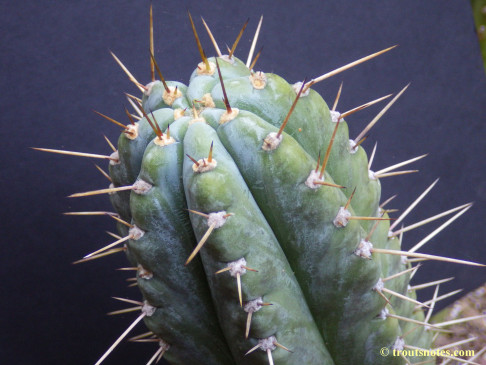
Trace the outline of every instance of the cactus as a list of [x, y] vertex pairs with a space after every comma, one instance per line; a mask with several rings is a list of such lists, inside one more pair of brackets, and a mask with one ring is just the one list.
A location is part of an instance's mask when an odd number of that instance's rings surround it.
[[473, 12], [474, 21], [478, 38], [480, 48], [484, 66], [486, 72], [486, 2], [483, 0], [471, 0], [471, 5]]
[[[142, 93], [142, 98], [130, 97], [138, 117], [126, 112], [131, 123], [125, 126], [114, 152], [109, 157], [110, 188], [71, 195], [75, 197], [108, 193], [116, 213], [109, 213], [116, 219], [120, 235], [115, 242], [85, 256], [80, 262], [101, 258], [107, 254], [124, 251], [137, 275], [137, 284], [143, 295], [143, 301], [132, 301], [141, 312], [129, 329], [143, 320], [150, 332], [136, 339], [157, 342], [159, 346], [149, 363], [163, 357], [173, 364], [311, 364], [396, 364], [433, 361], [433, 356], [383, 356], [389, 351], [418, 348], [431, 349], [433, 335], [443, 325], [430, 323], [430, 316], [438, 298], [437, 294], [427, 303], [417, 302], [414, 288], [407, 285], [419, 266], [412, 266], [413, 260], [432, 259], [472, 265], [477, 263], [417, 253], [427, 241], [470, 208], [468, 203], [431, 218], [436, 219], [455, 212], [440, 228], [409, 251], [401, 251], [401, 234], [414, 227], [399, 228], [400, 222], [436, 183], [431, 185], [403, 214], [391, 222], [380, 192], [381, 178], [413, 171], [396, 171], [424, 156], [375, 172], [371, 171], [372, 155], [368, 158], [361, 144], [369, 130], [403, 93], [406, 87], [394, 96], [358, 137], [350, 139], [345, 118], [355, 112], [379, 102], [390, 96], [377, 99], [344, 113], [337, 113], [338, 97], [331, 108], [312, 87], [316, 82], [386, 52], [394, 47], [372, 54], [324, 76], [291, 85], [278, 75], [256, 71], [251, 54], [246, 63], [234, 56], [237, 40], [227, 55], [222, 55], [214, 40], [216, 56], [208, 58], [197, 40], [202, 60], [189, 78], [187, 86], [179, 82], [164, 80], [151, 49], [152, 81], [144, 86], [134, 79], [119, 59], [115, 58]], [[98, 364], [113, 350], [113, 346], [99, 359]], [[127, 330], [114, 345], [128, 335]], [[80, 154], [64, 151], [46, 150], [53, 152]], [[190, 18], [196, 39], [196, 27]]]

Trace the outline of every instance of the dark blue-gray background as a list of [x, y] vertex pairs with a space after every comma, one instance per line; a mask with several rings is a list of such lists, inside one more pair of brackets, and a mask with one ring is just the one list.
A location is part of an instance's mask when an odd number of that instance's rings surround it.
[[[106, 187], [107, 181], [95, 169], [91, 160], [37, 152], [28, 148], [34, 146], [109, 154], [103, 133], [115, 142], [120, 130], [92, 113], [92, 108], [127, 123], [123, 113], [124, 92], [138, 93], [107, 52], [113, 50], [141, 82], [149, 82], [148, 31], [148, 2], [119, 0], [59, 1], [19, 0], [0, 4], [1, 84], [0, 108], [1, 128], [1, 224], [0, 264], [2, 295], [0, 302], [0, 356], [4, 364], [93, 364], [137, 314], [107, 317], [103, 313], [127, 306], [109, 298], [119, 296], [140, 299], [136, 288], [126, 289], [128, 274], [113, 269], [127, 265], [123, 255], [73, 267], [71, 262], [111, 241], [105, 230], [114, 230], [112, 220], [101, 217], [66, 217], [61, 212], [110, 209], [106, 196], [76, 200], [65, 198], [71, 193]], [[154, 1], [156, 57], [166, 78], [186, 82], [199, 59], [185, 11], [191, 9], [208, 55], [214, 53], [198, 16], [204, 16], [221, 46], [232, 43], [247, 16], [252, 19], [235, 54], [245, 60], [260, 14], [265, 15], [258, 46], [265, 45], [256, 69], [278, 73], [291, 82], [317, 76], [356, 59], [398, 43], [399, 48], [315, 86], [331, 104], [341, 81], [345, 82], [338, 110], [343, 111], [388, 93], [395, 93], [410, 81], [412, 85], [372, 131], [364, 146], [369, 153], [377, 140], [379, 145], [373, 166], [378, 169], [427, 152], [430, 156], [413, 165], [421, 171], [419, 175], [382, 179], [383, 197], [400, 194], [390, 206], [402, 210], [437, 177], [442, 177], [437, 186], [406, 221], [410, 223], [472, 200], [475, 206], [421, 251], [486, 263], [484, 232], [486, 213], [485, 142], [486, 80], [475, 35], [468, 1], [260, 1], [169, 1]], [[449, 264], [427, 263], [417, 277], [416, 283], [455, 275], [456, 281], [441, 286], [441, 294], [459, 287], [469, 291], [486, 281], [485, 269]], [[152, 344], [123, 344], [105, 364], [145, 364], [157, 347]], [[352, 136], [356, 135], [381, 108], [374, 107], [348, 118]], [[439, 224], [405, 234], [405, 249], [413, 245]], [[141, 325], [134, 333], [144, 332]]]

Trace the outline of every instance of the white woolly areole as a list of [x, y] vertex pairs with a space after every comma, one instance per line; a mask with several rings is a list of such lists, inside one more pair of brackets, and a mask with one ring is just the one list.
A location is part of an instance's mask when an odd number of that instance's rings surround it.
[[206, 69], [206, 65], [205, 62], [200, 62], [196, 70], [196, 74], [199, 75], [212, 75], [215, 73], [216, 67], [215, 63], [211, 62], [209, 62], [209, 70]]
[[354, 251], [355, 254], [364, 258], [370, 259], [371, 257], [373, 245], [372, 243], [364, 239], [362, 239], [359, 244], [358, 248]]
[[382, 309], [379, 315], [379, 318], [383, 319], [381, 320], [386, 320], [388, 316], [389, 312], [387, 308], [386, 307]]
[[143, 313], [148, 317], [152, 316], [155, 312], [157, 308], [151, 305], [146, 301], [144, 301], [141, 309], [142, 313]]
[[276, 349], [276, 344], [275, 346], [276, 338], [275, 336], [269, 336], [268, 338], [262, 339], [259, 340], [260, 349], [266, 352], [267, 350], [271, 350], [272, 351]]
[[125, 134], [127, 138], [131, 140], [135, 140], [138, 136], [138, 129], [139, 125], [137, 121], [135, 124], [131, 124], [127, 125], [126, 132]]
[[262, 147], [263, 150], [267, 151], [271, 151], [276, 149], [280, 144], [282, 140], [283, 136], [281, 134], [278, 138], [276, 132], [270, 132], [264, 140]]
[[177, 108], [178, 109], [174, 109], [174, 120], [175, 120], [179, 119], [185, 115], [185, 109]]
[[245, 312], [249, 313], [253, 313], [261, 309], [262, 307], [263, 301], [261, 297], [258, 298], [253, 300], [246, 303], [243, 309], [244, 309]]
[[163, 98], [164, 103], [170, 106], [174, 103], [176, 99], [182, 97], [182, 92], [176, 87], [172, 86], [168, 86], [169, 91], [171, 92], [167, 92], [165, 89], [162, 95], [162, 100]]
[[407, 265], [407, 263], [408, 257], [406, 256], [401, 256], [400, 259], [401, 257], [401, 262], [403, 265]]
[[139, 263], [138, 268], [138, 277], [143, 278], [141, 279], [149, 280], [153, 278], [153, 273], [146, 269], [141, 265]]
[[164, 352], [169, 350], [170, 349], [170, 345], [166, 342], [164, 340], [160, 339], [159, 342], [159, 346], [162, 350]]
[[[302, 82], [298, 82], [294, 84], [293, 83], [292, 87], [296, 93], [297, 94], [298, 94], [301, 88], [303, 83]], [[301, 97], [307, 96], [309, 94], [310, 90], [310, 88], [307, 88], [307, 90], [303, 91], [300, 96]]]
[[376, 176], [375, 175], [374, 171], [370, 170], [368, 170], [368, 175], [370, 180], [377, 180]]
[[373, 288], [373, 290], [375, 290], [381, 292], [384, 288], [384, 283], [380, 277], [378, 281]]
[[231, 64], [234, 64], [235, 60], [234, 57], [231, 57], [230, 59], [229, 55], [223, 55], [219, 57], [219, 59], [227, 62]]
[[246, 260], [243, 258], [240, 259], [227, 264], [227, 267], [230, 267], [229, 272], [232, 277], [237, 277], [238, 275], [242, 275], [246, 273], [246, 269], [243, 267], [246, 266]]
[[146, 96], [150, 96], [154, 85], [155, 83], [155, 81], [153, 81], [149, 83], [145, 86], [146, 88], [143, 93]]
[[350, 138], [349, 142], [349, 146], [348, 150], [350, 154], [355, 154], [357, 152], [357, 148], [355, 148], [356, 144], [353, 139], [352, 141]]
[[176, 141], [171, 135], [168, 139], [166, 134], [162, 134], [161, 138], [158, 137], [158, 136], [154, 138], [154, 144], [155, 144], [162, 147], [172, 144], [176, 142]]
[[313, 183], [316, 181], [324, 181], [324, 176], [321, 178], [319, 178], [319, 172], [315, 170], [311, 170], [311, 171], [305, 183], [306, 186], [312, 189], [316, 189], [320, 187], [321, 185]]
[[219, 122], [219, 124], [223, 124], [228, 122], [236, 118], [239, 113], [239, 109], [237, 108], [231, 108], [231, 112], [229, 114], [226, 110], [221, 116]]
[[214, 229], [219, 228], [224, 225], [227, 219], [226, 215], [227, 215], [226, 211], [219, 211], [221, 212], [216, 212], [208, 214], [207, 222], [208, 226], [210, 226], [214, 224]]
[[206, 107], [210, 108], [214, 108], [215, 106], [214, 100], [213, 99], [210, 93], [205, 93], [200, 100], [203, 104]]
[[249, 77], [249, 79], [254, 89], [260, 90], [265, 88], [265, 87], [267, 83], [267, 79], [266, 74], [261, 71], [257, 71], [259, 72], [253, 72]]
[[[110, 183], [109, 185], [109, 189], [114, 189], [115, 187], [113, 183]], [[113, 191], [112, 191], [111, 191], [107, 194], [109, 195], [113, 195], [117, 193]]]
[[200, 122], [205, 123], [207, 124], [206, 120], [202, 117], [198, 117], [193, 119], [188, 123], [189, 126], [195, 123]]
[[332, 122], [337, 123], [341, 115], [341, 113], [340, 112], [331, 110], [330, 113]]
[[137, 194], [138, 194], [142, 195], [147, 193], [152, 187], [153, 186], [149, 183], [141, 179], [138, 179], [133, 185], [132, 190]]
[[405, 343], [404, 339], [398, 336], [395, 342], [392, 347], [393, 351], [394, 350], [402, 351], [404, 349]]
[[129, 234], [133, 240], [137, 240], [144, 236], [145, 232], [139, 228], [135, 225], [133, 225], [129, 230]]
[[207, 161], [209, 160], [205, 158], [203, 159], [198, 160], [198, 165], [194, 163], [192, 167], [193, 171], [196, 173], [202, 173], [206, 172], [211, 171], [217, 166], [217, 161], [213, 158], [211, 162]]
[[119, 156], [119, 152], [118, 151], [114, 151], [114, 152], [110, 154], [110, 159], [109, 164], [111, 165], [115, 165], [120, 164]]
[[343, 207], [340, 207], [340, 208], [334, 220], [333, 219], [333, 224], [337, 227], [344, 227], [347, 225], [349, 221], [349, 217], [351, 217], [351, 212]]

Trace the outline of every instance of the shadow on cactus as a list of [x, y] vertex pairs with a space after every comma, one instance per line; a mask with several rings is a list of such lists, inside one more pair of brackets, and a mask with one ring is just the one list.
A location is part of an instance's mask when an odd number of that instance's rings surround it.
[[[391, 199], [381, 201], [380, 179], [415, 171], [400, 169], [425, 156], [420, 156], [379, 171], [371, 170], [374, 150], [369, 159], [361, 145], [372, 127], [402, 94], [406, 87], [396, 94], [358, 136], [350, 138], [345, 118], [355, 112], [392, 97], [388, 95], [342, 113], [337, 112], [340, 89], [331, 109], [312, 86], [318, 82], [388, 51], [392, 47], [363, 58], [319, 77], [292, 85], [277, 75], [254, 70], [261, 51], [254, 56], [261, 19], [246, 63], [235, 57], [234, 53], [247, 21], [227, 55], [223, 55], [204, 20], [204, 25], [213, 43], [217, 56], [209, 59], [202, 48], [193, 20], [188, 14], [202, 60], [191, 76], [187, 86], [179, 82], [165, 81], [154, 57], [153, 42], [151, 38], [151, 61], [152, 81], [145, 86], [137, 81], [114, 54], [115, 59], [143, 94], [142, 98], [128, 96], [135, 112], [126, 112], [131, 124], [125, 125], [98, 113], [124, 129], [110, 156], [46, 149], [40, 150], [109, 160], [110, 188], [71, 195], [76, 197], [108, 193], [116, 213], [98, 212], [74, 212], [70, 214], [107, 214], [116, 219], [120, 235], [115, 242], [86, 256], [77, 262], [85, 262], [118, 252], [125, 252], [136, 275], [136, 283], [143, 295], [143, 301], [116, 298], [135, 306], [111, 314], [140, 311], [138, 317], [96, 364], [101, 363], [140, 321], [144, 321], [150, 332], [133, 337], [133, 341], [154, 342], [159, 345], [147, 364], [156, 363], [162, 356], [172, 364], [417, 364], [434, 363], [439, 349], [441, 357], [454, 359], [447, 346], [435, 350], [433, 343], [435, 334], [443, 332], [450, 323], [430, 323], [435, 303], [451, 294], [439, 295], [439, 285], [447, 279], [410, 287], [409, 282], [420, 266], [419, 261], [438, 260], [461, 264], [484, 266], [471, 262], [419, 253], [422, 246], [471, 207], [468, 203], [407, 227], [399, 227], [402, 221], [436, 184], [430, 185], [398, 218], [390, 219], [387, 205]], [[401, 250], [402, 236], [407, 231], [452, 214], [450, 219], [407, 252]], [[434, 297], [425, 303], [416, 300], [416, 289], [436, 286]]]

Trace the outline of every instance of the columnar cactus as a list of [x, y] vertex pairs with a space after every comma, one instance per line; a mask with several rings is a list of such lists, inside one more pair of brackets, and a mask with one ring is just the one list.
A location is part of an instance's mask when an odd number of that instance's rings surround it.
[[[345, 116], [384, 99], [372, 101], [347, 113], [336, 112], [336, 103], [331, 109], [311, 86], [328, 76], [291, 84], [278, 75], [255, 70], [251, 55], [246, 64], [234, 56], [235, 43], [228, 55], [222, 55], [214, 40], [217, 56], [208, 58], [197, 40], [202, 59], [185, 85], [174, 81], [154, 80], [144, 87], [128, 73], [131, 79], [143, 92], [142, 99], [131, 98], [138, 117], [127, 113], [131, 121], [120, 136], [116, 150], [109, 158], [110, 188], [72, 196], [109, 193], [121, 235], [116, 242], [88, 255], [80, 261], [95, 259], [115, 251], [125, 251], [137, 275], [137, 282], [144, 299], [136, 302], [141, 312], [134, 325], [143, 319], [149, 331], [144, 338], [160, 344], [149, 364], [162, 356], [172, 364], [398, 364], [434, 361], [426, 352], [408, 359], [404, 356], [386, 356], [389, 352], [407, 349], [432, 349], [432, 336], [444, 326], [430, 323], [430, 316], [438, 294], [428, 303], [419, 303], [408, 282], [418, 269], [409, 259], [434, 259], [474, 265], [479, 264], [417, 253], [423, 242], [409, 251], [401, 251], [402, 230], [398, 226], [409, 210], [391, 223], [381, 195], [380, 179], [396, 172], [391, 172], [417, 158], [375, 173], [370, 168], [371, 162], [361, 145], [368, 131], [405, 90], [399, 91], [357, 139], [350, 140]], [[470, 203], [444, 213], [458, 212], [443, 227], [470, 208]], [[379, 55], [387, 49], [350, 64], [342, 70]], [[158, 70], [152, 49], [152, 66]], [[196, 27], [190, 18], [197, 39]]]

